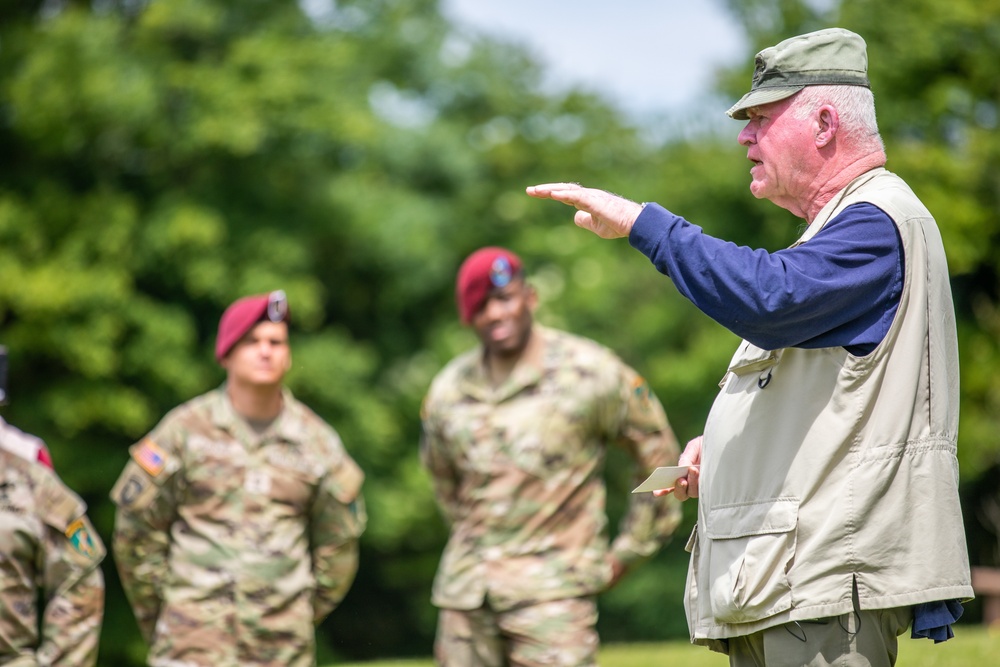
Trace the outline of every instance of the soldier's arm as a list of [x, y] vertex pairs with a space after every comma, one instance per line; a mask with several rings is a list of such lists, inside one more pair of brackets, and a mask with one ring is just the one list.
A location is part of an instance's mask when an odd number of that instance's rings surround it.
[[61, 495], [66, 501], [49, 504], [45, 515], [41, 517], [45, 524], [45, 535], [40, 555], [41, 586], [40, 643], [37, 652], [38, 663], [58, 667], [91, 667], [96, 664], [104, 607], [104, 582], [100, 564], [105, 555], [105, 547], [84, 512], [83, 504], [67, 490], [60, 490], [52, 483], [50, 499]]
[[451, 460], [447, 453], [444, 440], [440, 435], [433, 416], [429, 413], [425, 402], [422, 412], [422, 427], [419, 453], [421, 462], [429, 474], [437, 503], [446, 522], [450, 524], [455, 522], [459, 508], [457, 495], [458, 479]]
[[361, 488], [364, 478], [363, 472], [345, 453], [333, 470], [329, 471], [322, 480], [311, 510], [310, 523], [310, 543], [313, 570], [316, 586], [313, 604], [314, 622], [318, 624], [337, 606], [347, 593], [354, 580], [358, 567], [358, 541], [366, 526], [367, 518]]
[[141, 632], [148, 643], [152, 641], [161, 606], [163, 584], [169, 572], [170, 541], [169, 532], [175, 511], [174, 493], [172, 479], [178, 462], [168, 457], [159, 468], [150, 466], [148, 453], [142, 449], [146, 441], [131, 448], [131, 457], [110, 495], [117, 505], [112, 547], [119, 576]]
[[[104, 581], [102, 572], [95, 561], [92, 566], [74, 566], [68, 578], [59, 583], [62, 590], [46, 601], [42, 619], [41, 643], [37, 653], [40, 659], [44, 656], [43, 664], [61, 667], [91, 667], [96, 664], [104, 606]], [[65, 546], [60, 551], [65, 552]]]
[[[679, 454], [677, 440], [669, 424], [663, 407], [646, 382], [633, 370], [623, 364], [620, 370], [620, 382], [616, 393], [618, 406], [613, 435], [616, 442], [624, 448], [635, 462], [634, 482], [636, 486], [657, 467], [676, 465]], [[629, 506], [619, 525], [618, 533], [612, 545], [612, 555], [626, 568], [653, 555], [670, 537], [681, 520], [681, 505], [671, 496], [658, 498], [649, 493], [630, 494]]]

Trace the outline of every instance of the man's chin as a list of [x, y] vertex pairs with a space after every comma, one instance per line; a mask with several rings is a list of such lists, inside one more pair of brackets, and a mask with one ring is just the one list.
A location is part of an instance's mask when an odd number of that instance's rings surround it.
[[510, 339], [506, 339], [501, 343], [491, 344], [489, 349], [491, 354], [501, 358], [514, 358], [519, 356], [523, 353], [526, 346], [526, 341], [520, 341], [514, 337]]
[[753, 196], [758, 199], [766, 199], [765, 185], [760, 182], [755, 180], [750, 183], [750, 191]]
[[246, 379], [246, 384], [261, 388], [260, 389], [277, 387], [281, 385], [283, 378], [282, 374], [262, 374], [252, 376]]

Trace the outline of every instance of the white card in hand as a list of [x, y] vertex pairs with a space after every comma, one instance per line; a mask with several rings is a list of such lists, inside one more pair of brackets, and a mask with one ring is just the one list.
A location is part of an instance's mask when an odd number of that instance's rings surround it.
[[632, 493], [645, 492], [650, 492], [655, 490], [674, 487], [677, 479], [686, 475], [689, 468], [688, 466], [669, 466], [656, 468], [648, 478], [632, 491]]

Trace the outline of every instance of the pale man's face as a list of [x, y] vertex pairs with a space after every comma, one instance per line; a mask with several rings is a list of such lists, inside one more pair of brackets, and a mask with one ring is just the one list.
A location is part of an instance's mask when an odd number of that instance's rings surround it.
[[739, 143], [747, 148], [747, 157], [753, 164], [750, 171], [752, 178], [750, 188], [753, 195], [760, 199], [766, 199], [797, 214], [808, 207], [809, 200], [815, 191], [815, 179], [818, 172], [816, 148], [817, 124], [813, 115], [803, 119], [796, 118], [791, 109], [795, 95], [790, 98], [748, 109], [749, 120], [737, 139]]
[[288, 328], [285, 322], [262, 321], [256, 325], [237, 342], [222, 361], [222, 366], [227, 370], [228, 382], [261, 387], [280, 385], [285, 374], [291, 366], [291, 356], [288, 339]]

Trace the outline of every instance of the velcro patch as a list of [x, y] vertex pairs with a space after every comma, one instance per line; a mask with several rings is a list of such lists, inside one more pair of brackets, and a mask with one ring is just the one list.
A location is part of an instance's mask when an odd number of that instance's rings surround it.
[[648, 403], [651, 397], [651, 390], [648, 384], [642, 376], [634, 376], [632, 383], [632, 390], [636, 398], [644, 403]]
[[87, 522], [81, 517], [72, 522], [66, 529], [65, 534], [76, 551], [87, 558], [92, 560], [96, 558], [98, 554], [98, 550], [87, 526]]
[[159, 489], [150, 478], [138, 470], [138, 464], [130, 463], [112, 490], [111, 497], [120, 507], [140, 509], [147, 506], [152, 499], [156, 497]]
[[167, 462], [168, 456], [155, 442], [147, 437], [131, 454], [140, 467], [153, 477], [157, 477], [163, 470]]

